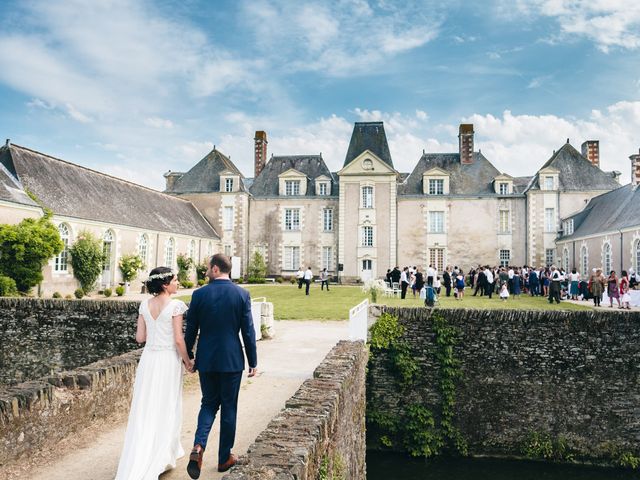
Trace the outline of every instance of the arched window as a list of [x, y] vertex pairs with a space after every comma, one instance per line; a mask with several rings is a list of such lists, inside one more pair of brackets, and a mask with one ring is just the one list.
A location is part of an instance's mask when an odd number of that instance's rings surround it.
[[62, 223], [58, 225], [58, 230], [62, 241], [64, 245], [63, 250], [55, 257], [54, 272], [68, 272], [68, 252], [70, 236], [70, 229], [66, 224]]
[[196, 244], [195, 240], [191, 240], [189, 243], [189, 250], [188, 252], [189, 258], [195, 261], [196, 259]]
[[164, 263], [166, 267], [173, 268], [174, 260], [175, 245], [175, 241], [173, 238], [169, 238], [166, 242], [165, 247], [165, 259]]
[[633, 256], [634, 260], [634, 269], [636, 273], [640, 272], [640, 239], [639, 239], [635, 241], [634, 254]]
[[588, 268], [588, 251], [586, 245], [581, 246], [581, 272], [580, 272], [583, 278], [584, 278], [588, 277], [589, 273]]
[[149, 242], [147, 234], [141, 234], [139, 241], [138, 250], [138, 254], [142, 261], [145, 266], [146, 266], [148, 262]]
[[610, 244], [608, 242], [603, 245], [602, 253], [602, 257], [603, 273], [608, 276], [611, 271], [612, 267], [611, 248]]
[[563, 250], [563, 268], [566, 274], [569, 270], [569, 251], [567, 247], [566, 246]]
[[207, 244], [206, 251], [206, 255], [205, 262], [208, 263], [210, 259], [213, 254], [213, 246], [211, 241], [210, 240]]
[[113, 260], [113, 250], [114, 235], [111, 230], [107, 230], [103, 236], [103, 252], [105, 260], [103, 267], [103, 273], [108, 273], [111, 271], [111, 267]]

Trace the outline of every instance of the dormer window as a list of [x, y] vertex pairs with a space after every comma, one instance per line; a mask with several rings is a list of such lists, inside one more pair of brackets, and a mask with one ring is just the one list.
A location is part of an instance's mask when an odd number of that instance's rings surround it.
[[443, 195], [444, 193], [444, 179], [429, 179], [429, 195]]
[[545, 176], [544, 179], [544, 189], [547, 190], [554, 190], [554, 177], [552, 176]]
[[233, 178], [226, 178], [225, 180], [224, 187], [224, 191], [227, 192], [233, 192]]
[[319, 183], [319, 195], [324, 196], [328, 195], [328, 187], [327, 183], [326, 183], [322, 182], [324, 183]]
[[506, 195], [510, 193], [509, 190], [509, 183], [504, 182], [500, 182], [499, 185], [499, 194], [502, 195]]
[[288, 196], [296, 196], [300, 195], [300, 180], [286, 180], [285, 183], [285, 195]]

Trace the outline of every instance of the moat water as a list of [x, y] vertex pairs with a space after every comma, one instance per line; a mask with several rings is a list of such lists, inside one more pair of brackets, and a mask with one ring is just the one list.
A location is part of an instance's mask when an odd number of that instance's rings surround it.
[[379, 452], [367, 452], [367, 480], [624, 480], [639, 479], [638, 473], [630, 470], [584, 466], [563, 465], [539, 462], [511, 460], [483, 459], [442, 459], [426, 461], [422, 459], [414, 459], [405, 455]]

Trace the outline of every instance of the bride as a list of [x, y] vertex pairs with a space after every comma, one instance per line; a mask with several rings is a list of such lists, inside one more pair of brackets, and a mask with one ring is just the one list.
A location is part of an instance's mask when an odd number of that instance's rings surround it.
[[115, 480], [156, 480], [160, 474], [176, 465], [176, 460], [184, 455], [180, 440], [182, 417], [182, 363], [187, 371], [193, 372], [193, 361], [188, 357], [183, 336], [183, 315], [188, 307], [181, 301], [171, 299], [171, 295], [177, 291], [178, 282], [174, 273], [168, 267], [158, 267], [152, 270], [146, 285], [153, 297], [141, 303], [137, 323], [136, 342], [146, 344], [137, 368], [133, 395], [124, 444]]

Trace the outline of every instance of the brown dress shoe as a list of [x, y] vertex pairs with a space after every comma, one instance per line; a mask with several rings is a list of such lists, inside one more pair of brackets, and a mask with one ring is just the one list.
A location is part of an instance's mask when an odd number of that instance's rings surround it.
[[187, 471], [189, 475], [192, 479], [198, 479], [200, 475], [203, 459], [204, 449], [198, 444], [193, 447], [193, 448], [190, 454], [189, 461], [187, 467]]
[[237, 463], [237, 458], [234, 454], [230, 454], [228, 459], [225, 463], [221, 464], [218, 464], [218, 472], [224, 472], [228, 470], [232, 467]]

